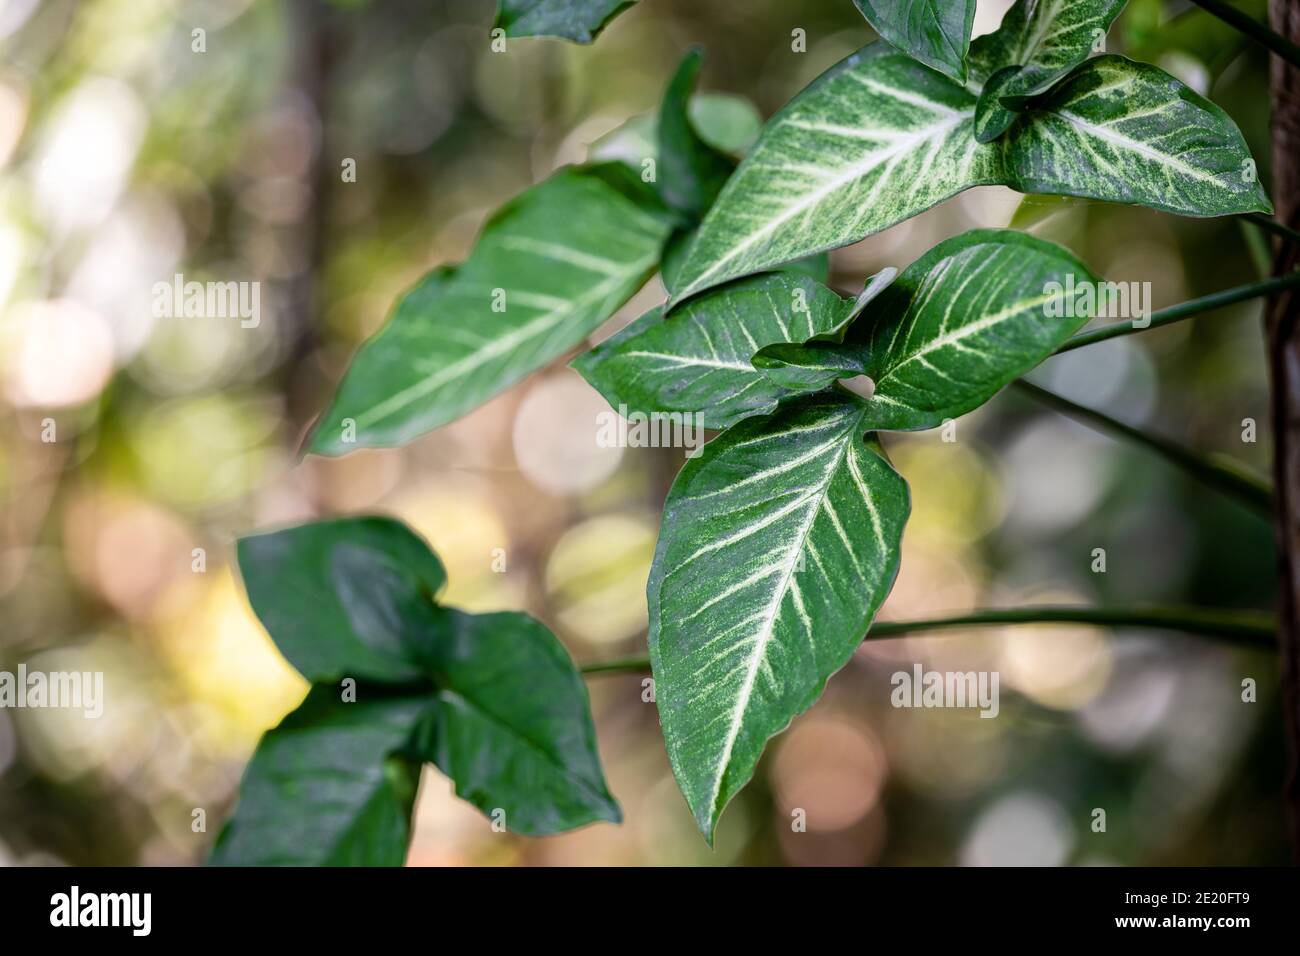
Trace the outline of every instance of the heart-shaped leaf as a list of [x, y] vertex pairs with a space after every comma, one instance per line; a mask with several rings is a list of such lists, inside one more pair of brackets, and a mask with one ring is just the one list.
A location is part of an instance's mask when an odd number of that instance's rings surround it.
[[551, 631], [525, 614], [472, 615], [436, 606], [432, 598], [445, 580], [441, 564], [424, 543], [400, 523], [379, 517], [325, 521], [241, 540], [240, 565], [254, 608], [283, 654], [317, 682], [301, 707], [263, 738], [245, 773], [237, 812], [214, 851], [214, 862], [250, 864], [401, 863], [405, 853], [409, 816], [420, 760], [432, 761], [453, 778], [458, 793], [515, 832], [532, 835], [558, 832], [599, 820], [619, 821], [621, 814], [602, 777], [585, 686], [567, 654]]
[[976, 6], [975, 0], [854, 0], [858, 9], [882, 38], [907, 55], [961, 83], [965, 82], [967, 71], [966, 61]]
[[704, 446], [702, 454], [687, 461], [669, 493], [649, 584], [649, 645], [663, 734], [674, 773], [701, 830], [710, 842], [723, 807], [749, 780], [767, 741], [816, 700], [828, 678], [848, 661], [892, 585], [899, 565], [899, 542], [910, 507], [907, 487], [872, 439], [864, 439], [864, 405], [853, 396], [825, 393], [791, 402], [770, 416], [747, 419]]
[[656, 201], [622, 163], [582, 169], [566, 169], [508, 203], [488, 221], [469, 259], [454, 271], [436, 270], [400, 300], [391, 319], [356, 355], [331, 406], [314, 430], [309, 449], [319, 454], [338, 455], [360, 448], [396, 446], [462, 415], [577, 345], [640, 287], [655, 269], [671, 220], [653, 207]]

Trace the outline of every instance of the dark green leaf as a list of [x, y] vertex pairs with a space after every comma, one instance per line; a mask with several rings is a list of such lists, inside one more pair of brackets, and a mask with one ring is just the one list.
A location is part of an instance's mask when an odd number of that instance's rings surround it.
[[605, 25], [619, 13], [631, 6], [635, 0], [499, 0], [496, 26], [505, 30], [508, 36], [553, 36], [565, 38], [580, 43], [590, 43]]
[[753, 356], [753, 365], [769, 379], [785, 389], [798, 392], [812, 392], [827, 388], [839, 379], [856, 377], [866, 372], [858, 355], [832, 344], [815, 342], [804, 345], [780, 344], [766, 346]]
[[421, 756], [433, 762], [455, 782], [456, 792], [490, 816], [500, 810], [504, 824], [513, 832], [529, 835], [553, 834], [599, 820], [621, 822], [621, 812], [606, 785], [600, 765], [584, 682], [564, 649], [548, 629], [523, 613], [473, 615], [443, 609], [430, 661], [438, 689], [437, 706], [420, 745]]
[[417, 727], [427, 714], [429, 702], [415, 698], [372, 697], [363, 685], [357, 702], [342, 703], [339, 688], [322, 685], [313, 688], [300, 706], [263, 737], [245, 771], [236, 815], [223, 829], [210, 860], [215, 865], [270, 866], [400, 866], [405, 860], [409, 838], [409, 818], [418, 782], [418, 764], [403, 756]]
[[900, 538], [910, 508], [907, 486], [887, 462], [874, 439], [864, 441], [864, 404], [851, 396], [826, 393], [793, 401], [771, 416], [748, 419], [706, 444], [700, 456], [688, 459], [669, 493], [649, 585], [649, 645], [663, 734], [676, 779], [702, 831], [710, 842], [721, 810], [751, 777], [766, 742], [818, 698], [828, 678], [848, 661], [891, 587], [898, 568]]
[[964, 84], [967, 72], [966, 60], [976, 6], [975, 0], [855, 0], [855, 4], [879, 35], [899, 50], [929, 67]]
[[668, 86], [660, 112], [658, 125], [659, 161], [657, 173], [660, 192], [668, 204], [692, 219], [698, 219], [710, 207], [735, 165], [734, 160], [705, 142], [697, 132], [690, 117], [688, 108], [702, 60], [701, 53], [697, 50], [687, 54]]
[[414, 654], [413, 633], [428, 622], [433, 600], [446, 581], [443, 566], [425, 543], [400, 522], [378, 516], [324, 521], [242, 538], [237, 545], [238, 563], [251, 606], [286, 659], [311, 682], [326, 682], [348, 677], [404, 682], [423, 676]]
[[355, 357], [332, 405], [314, 430], [310, 446], [313, 452], [335, 456], [358, 448], [396, 446], [462, 415], [576, 346], [636, 291], [653, 271], [670, 228], [668, 218], [633, 198], [642, 187], [621, 163], [563, 171], [508, 203], [488, 221], [470, 258], [454, 272], [438, 270], [400, 300], [390, 321]]

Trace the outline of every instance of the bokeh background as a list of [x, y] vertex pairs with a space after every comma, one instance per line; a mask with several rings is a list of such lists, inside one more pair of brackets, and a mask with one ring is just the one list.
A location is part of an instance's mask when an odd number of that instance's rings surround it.
[[[849, 0], [642, 1], [588, 47], [523, 38], [489, 52], [493, 0], [0, 0], [0, 668], [104, 670], [108, 705], [99, 721], [61, 710], [0, 710], [0, 863], [149, 864], [199, 863], [236, 798], [241, 769], [261, 733], [297, 704], [305, 689], [250, 614], [231, 557], [237, 535], [322, 515], [379, 511], [400, 516], [431, 541], [450, 570], [449, 601], [473, 610], [526, 608], [553, 627], [580, 663], [644, 651], [645, 585], [662, 501], [681, 452], [595, 447], [596, 394], [560, 362], [459, 421], [399, 450], [300, 460], [296, 448], [360, 342], [381, 324], [396, 295], [433, 265], [461, 260], [489, 212], [655, 104], [680, 56], [694, 43], [705, 47], [704, 89], [745, 95], [765, 117], [833, 62], [874, 38]], [[1283, 862], [1282, 743], [1273, 656], [1176, 634], [1028, 627], [866, 644], [817, 705], [771, 746], [755, 779], [722, 818], [716, 850], [706, 849], [671, 778], [655, 715], [635, 674], [589, 678], [604, 765], [627, 822], [536, 841], [498, 834], [431, 769], [421, 785], [411, 864], [1249, 864]], [[1006, 393], [959, 422], [954, 443], [933, 432], [885, 439], [915, 498], [900, 578], [882, 616], [901, 619], [1025, 602], [1161, 602], [1269, 608], [1274, 590], [1270, 527], [1149, 456]], [[1258, 302], [1049, 360], [1035, 375], [1043, 385], [1177, 440], [1268, 468], [1266, 380]], [[1156, 308], [1266, 273], [1268, 247], [1237, 220], [1189, 220], [1097, 203], [1041, 204], [985, 187], [834, 255], [833, 284], [849, 293], [883, 265], [903, 266], [940, 239], [972, 227], [1022, 223], [1070, 247], [1106, 278], [1150, 282]], [[1220, 103], [1242, 128], [1268, 182], [1266, 57], [1188, 3], [1132, 0], [1108, 47], [1161, 65]], [[928, 668], [1000, 671], [1002, 715], [892, 709], [889, 676], [920, 661]], [[180, 271], [189, 279], [261, 281], [263, 320], [255, 330], [228, 319], [154, 319], [150, 290]], [[657, 278], [602, 331], [606, 335], [663, 297]], [[1008, 2], [980, 2], [977, 32], [993, 30]], [[1241, 702], [1244, 677], [1259, 681], [1259, 702]], [[1107, 550], [1107, 573], [1091, 572], [1093, 548]], [[808, 832], [791, 832], [794, 809], [807, 810]], [[1096, 807], [1107, 810], [1107, 833], [1089, 828]], [[193, 809], [206, 809], [207, 831], [192, 832]], [[807, 52], [791, 51], [794, 29], [806, 30]]]

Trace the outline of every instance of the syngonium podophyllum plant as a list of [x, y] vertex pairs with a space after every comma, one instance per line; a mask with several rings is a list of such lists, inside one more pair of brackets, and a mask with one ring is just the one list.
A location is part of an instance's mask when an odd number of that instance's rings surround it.
[[[636, 121], [592, 152], [624, 158], [561, 169], [490, 216], [466, 262], [433, 270], [398, 301], [389, 321], [358, 353], [308, 444], [320, 456], [401, 444], [453, 420], [577, 348], [658, 271], [669, 298], [571, 363], [617, 409], [655, 415], [681, 413], [719, 433], [681, 468], [668, 496], [648, 586], [648, 647], [665, 744], [679, 785], [707, 841], [727, 804], [750, 779], [767, 742], [812, 704], [862, 640], [895, 580], [910, 503], [908, 483], [890, 464], [881, 433], [936, 428], [974, 409], [1054, 353], [1136, 329], [1129, 321], [1077, 335], [1093, 311], [1066, 289], [1091, 289], [1098, 280], [1068, 249], [1012, 230], [975, 230], [945, 240], [904, 268], [883, 270], [848, 297], [828, 286], [825, 252], [864, 238], [976, 185], [1140, 205], [1189, 217], [1270, 212], [1242, 134], [1222, 110], [1159, 68], [1100, 51], [1123, 0], [1018, 0], [996, 33], [970, 41], [974, 0], [856, 0], [882, 38], [832, 67], [767, 122], [737, 166], [747, 112], [726, 98], [692, 99], [701, 56], [690, 52], [672, 79], [657, 115]], [[401, 863], [419, 765], [432, 762], [496, 824], [522, 834], [546, 834], [621, 815], [603, 780], [582, 677], [553, 634], [525, 614], [467, 615], [439, 603], [444, 571], [427, 546], [396, 520], [364, 517], [321, 522], [242, 539], [237, 556], [252, 606], [287, 659], [315, 685], [303, 704], [262, 740], [247, 769], [238, 810], [218, 840], [214, 860], [238, 863]], [[589, 39], [624, 3], [504, 2], [499, 30]], [[1160, 442], [1155, 448], [1251, 506], [1267, 508], [1269, 489], [1254, 478]], [[1147, 623], [1268, 640], [1268, 627], [1251, 617], [1214, 611], [1189, 619], [1152, 610]], [[1175, 307], [1153, 317], [1152, 326], [1260, 293], [1268, 282]], [[1107, 621], [1107, 609], [1047, 609], [1035, 618]], [[1106, 418], [1022, 383], [1034, 395], [1101, 424]], [[894, 622], [873, 628], [873, 636], [901, 632]]]

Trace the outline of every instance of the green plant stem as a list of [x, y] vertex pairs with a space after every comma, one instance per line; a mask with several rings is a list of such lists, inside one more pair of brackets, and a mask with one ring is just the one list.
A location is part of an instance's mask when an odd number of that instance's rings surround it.
[[[1275, 622], [1268, 616], [1258, 612], [1208, 608], [1177, 607], [1109, 608], [1078, 606], [1027, 606], [1018, 608], [987, 609], [950, 617], [904, 621], [881, 621], [873, 624], [865, 640], [891, 639], [914, 633], [975, 627], [1035, 624], [1073, 624], [1181, 631], [1187, 633], [1218, 637], [1250, 647], [1273, 648], [1275, 641]], [[587, 665], [581, 668], [582, 673], [592, 675], [649, 671], [650, 665], [647, 657], [635, 657]]]
[[1102, 412], [1079, 405], [1064, 397], [1023, 380], [1012, 383], [1019, 391], [1039, 402], [1101, 431], [1114, 433], [1151, 449], [1209, 487], [1227, 494], [1271, 521], [1273, 513], [1273, 491], [1268, 480], [1240, 464], [1226, 460], [1221, 461], [1206, 457], [1177, 444], [1128, 425]]
[[1239, 10], [1220, 0], [1192, 0], [1199, 6], [1295, 66], [1300, 67], [1300, 47]]
[[1300, 243], [1300, 233], [1269, 216], [1259, 213], [1249, 213], [1240, 217], [1245, 221], [1258, 227], [1262, 230], [1281, 237], [1293, 243]]
[[1139, 326], [1130, 321], [1108, 325], [1075, 335], [1062, 344], [1053, 354], [1060, 354], [1102, 341], [1171, 324], [1210, 311], [1248, 300], [1264, 297], [1284, 289], [1300, 286], [1300, 270], [1224, 290], [1154, 312], [1146, 323]]

